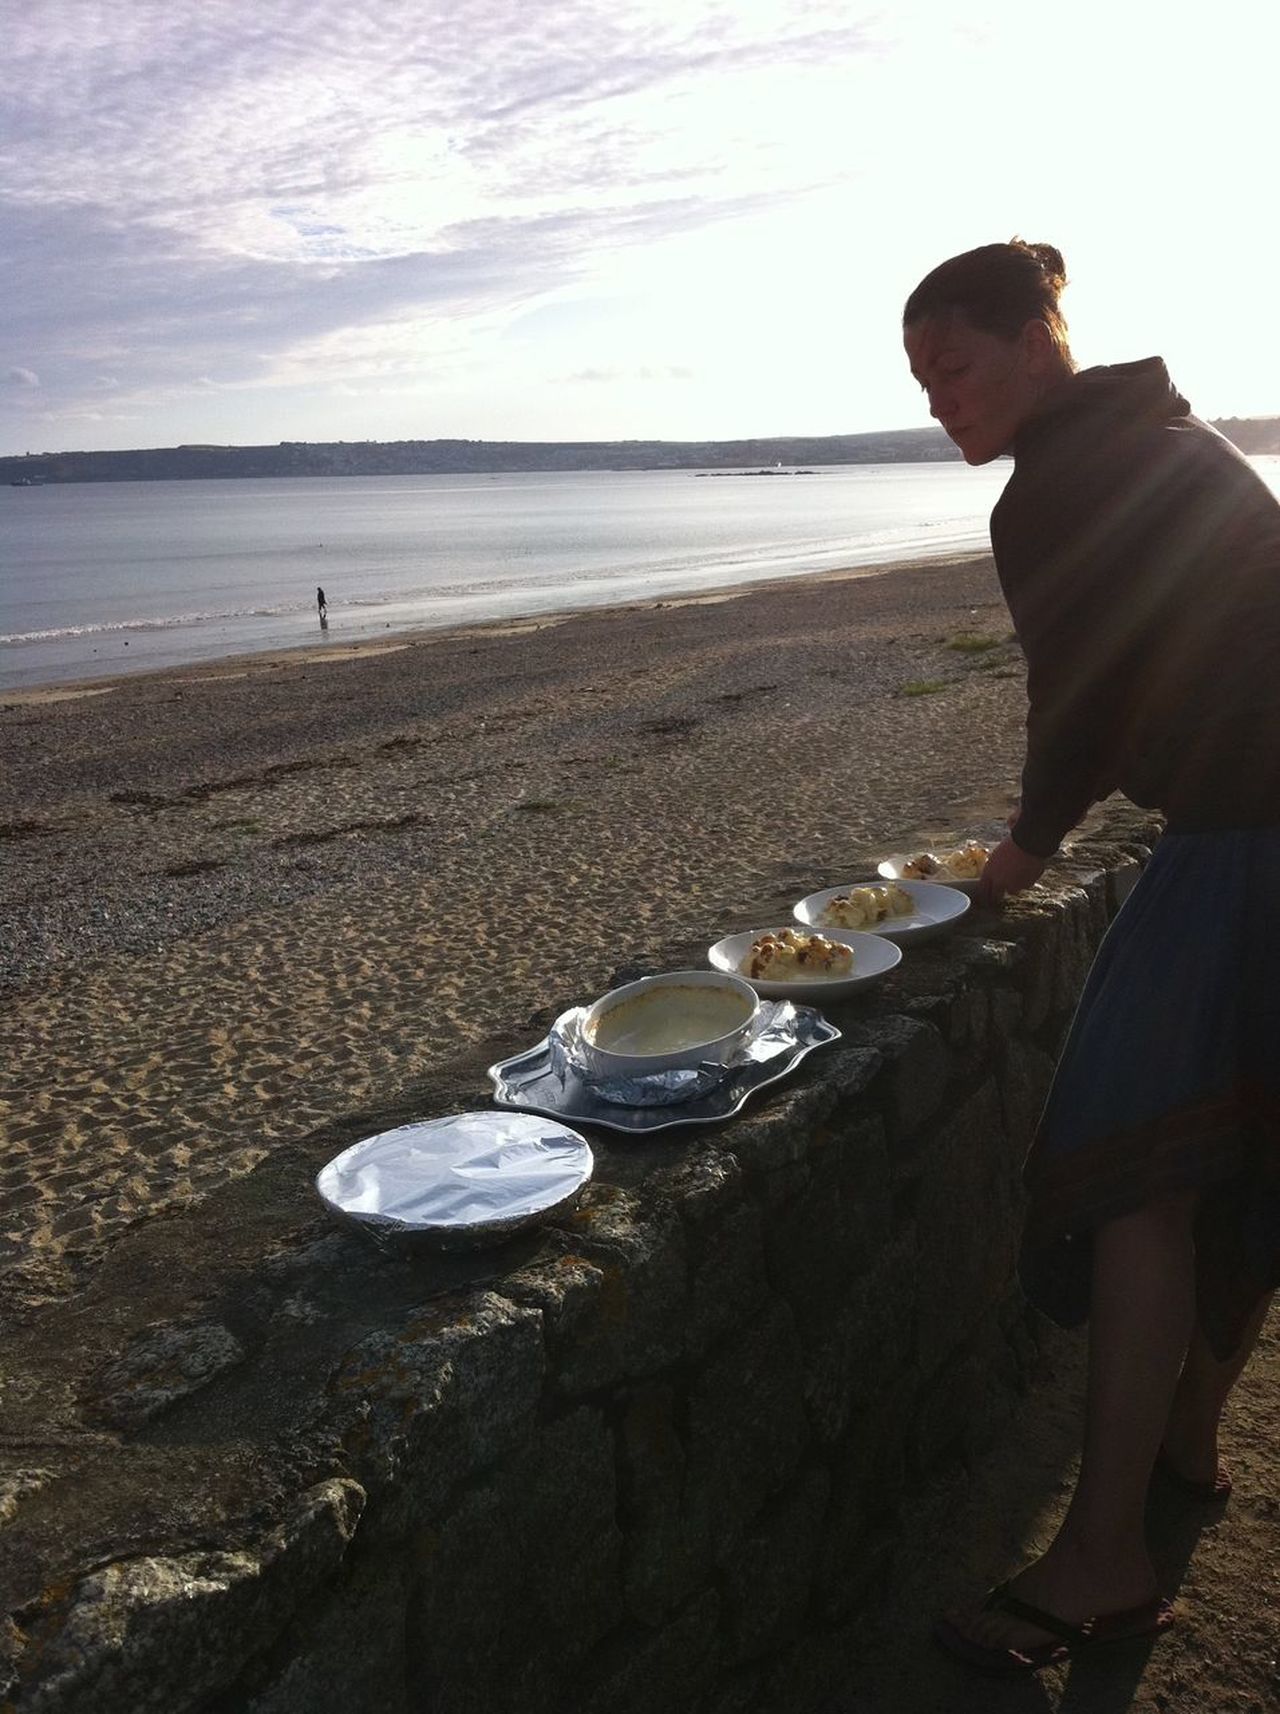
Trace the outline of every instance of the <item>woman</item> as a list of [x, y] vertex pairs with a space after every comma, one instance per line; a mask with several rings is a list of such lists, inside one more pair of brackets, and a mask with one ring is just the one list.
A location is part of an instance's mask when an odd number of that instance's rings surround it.
[[913, 291], [904, 311], [905, 349], [933, 413], [972, 465], [1012, 452], [1015, 468], [991, 518], [995, 561], [1027, 664], [1027, 739], [1020, 808], [986, 867], [980, 898], [990, 905], [1031, 885], [1090, 804], [1116, 790], [1165, 814], [1167, 831], [1102, 947], [1081, 1001], [1025, 1170], [1029, 1204], [1020, 1271], [1031, 1301], [1065, 1326], [1091, 1321], [1084, 1453], [1076, 1490], [1059, 1533], [1044, 1555], [972, 1610], [942, 1619], [935, 1638], [974, 1667], [1003, 1674], [1031, 1671], [1089, 1642], [1156, 1632], [1171, 1621], [1143, 1537], [1144, 1502], [1153, 1467], [1185, 1496], [1222, 1500], [1231, 1486], [1216, 1443], [1222, 1407], [1256, 1340], [1280, 1272], [1280, 842], [1280, 505], [1245, 458], [1192, 414], [1158, 358], [1077, 372], [1059, 305], [1065, 267], [1052, 245], [987, 245], [942, 263]]

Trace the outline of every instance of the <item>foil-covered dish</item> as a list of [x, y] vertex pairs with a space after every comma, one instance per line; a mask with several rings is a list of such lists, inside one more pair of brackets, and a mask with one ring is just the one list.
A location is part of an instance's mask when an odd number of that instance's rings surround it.
[[470, 1112], [402, 1126], [359, 1141], [328, 1162], [314, 1181], [321, 1200], [332, 1217], [357, 1228], [384, 1248], [454, 1250], [477, 1248], [504, 1241], [546, 1217], [572, 1209], [593, 1174], [593, 1153], [584, 1138], [563, 1124], [528, 1113]]
[[786, 1076], [812, 1050], [840, 1039], [840, 1031], [813, 1009], [786, 1001], [761, 1001], [729, 1061], [654, 1071], [641, 1078], [621, 1079], [598, 1075], [580, 1032], [588, 1007], [573, 1008], [559, 1016], [542, 1043], [488, 1068], [496, 1104], [634, 1134], [685, 1125], [719, 1123], [738, 1112], [753, 1092]]

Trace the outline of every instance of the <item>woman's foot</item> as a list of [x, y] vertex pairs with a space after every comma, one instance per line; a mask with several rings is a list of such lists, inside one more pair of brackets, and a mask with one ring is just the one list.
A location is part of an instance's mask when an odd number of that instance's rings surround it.
[[[1093, 1620], [1142, 1611], [1158, 1599], [1156, 1575], [1144, 1548], [1124, 1554], [1085, 1555], [1059, 1537], [1042, 1558], [1018, 1573], [1001, 1591], [1015, 1607], [1021, 1604], [1040, 1610], [1072, 1627]], [[956, 1635], [983, 1651], [1012, 1651], [1042, 1665], [1045, 1661], [1036, 1657], [1055, 1653], [1063, 1639], [997, 1601], [990, 1606], [953, 1610], [946, 1615], [939, 1632]], [[948, 1635], [940, 1634], [939, 1639], [947, 1647]], [[1156, 1629], [1154, 1624], [1134, 1629]]]

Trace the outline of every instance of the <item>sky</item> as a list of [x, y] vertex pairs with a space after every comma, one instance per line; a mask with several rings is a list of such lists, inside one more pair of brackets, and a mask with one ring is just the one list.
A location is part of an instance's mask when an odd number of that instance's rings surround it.
[[947, 254], [1016, 235], [1059, 245], [1072, 281], [1062, 302], [1082, 365], [1161, 354], [1201, 416], [1280, 414], [1280, 348], [1273, 309], [1280, 266], [1274, 76], [1280, 57], [1280, 7], [1268, 0], [1176, 7], [1168, 0], [905, 0], [880, 6], [817, 0], [418, 0], [18, 0], [6, 13], [0, 69], [0, 453], [285, 440], [726, 438], [863, 432], [929, 421], [900, 349], [901, 302], [920, 277]]

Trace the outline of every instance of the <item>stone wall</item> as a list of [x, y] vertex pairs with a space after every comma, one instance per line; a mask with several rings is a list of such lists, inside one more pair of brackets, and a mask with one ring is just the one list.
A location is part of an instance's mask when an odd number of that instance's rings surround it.
[[[307, 1431], [280, 1437], [273, 1494], [230, 1529], [188, 1530], [55, 1581], [8, 1620], [9, 1710], [84, 1714], [105, 1709], [254, 1714], [808, 1714], [823, 1691], [820, 1639], [872, 1599], [895, 1543], [895, 1514], [907, 1489], [988, 1440], [1027, 1382], [1037, 1338], [1013, 1279], [1020, 1220], [1019, 1169], [1083, 975], [1110, 916], [1136, 876], [1149, 832], [1130, 821], [1081, 846], [1033, 898], [910, 954], [882, 990], [830, 1012], [845, 1036], [728, 1126], [638, 1144], [602, 1137], [596, 1181], [579, 1209], [528, 1244], [379, 1304], [376, 1253], [360, 1253], [370, 1290], [364, 1330], [326, 1347], [324, 1294], [356, 1239], [336, 1233], [263, 1269], [231, 1330], [205, 1323], [178, 1348], [224, 1353], [180, 1410], [207, 1409], [255, 1357], [254, 1313], [274, 1327], [285, 1304], [318, 1353], [313, 1387], [299, 1383], [284, 1407]], [[115, 1366], [115, 1423], [121, 1433], [145, 1433], [148, 1414]]]

